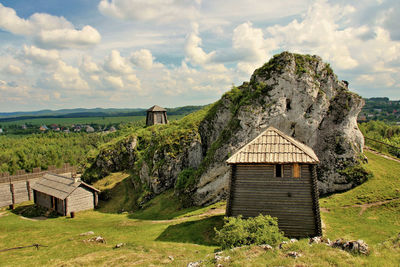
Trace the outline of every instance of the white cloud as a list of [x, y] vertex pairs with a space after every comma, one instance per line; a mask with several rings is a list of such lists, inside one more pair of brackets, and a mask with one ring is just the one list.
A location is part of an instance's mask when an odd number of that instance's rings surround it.
[[153, 57], [150, 51], [146, 49], [143, 49], [136, 51], [131, 54], [131, 59], [130, 57], [131, 62], [137, 66], [146, 70], [148, 70], [152, 68], [153, 64]]
[[91, 57], [89, 56], [83, 56], [82, 61], [80, 67], [84, 72], [89, 73], [96, 73], [100, 72], [100, 69], [98, 65], [92, 61]]
[[47, 65], [57, 63], [60, 58], [59, 52], [55, 50], [46, 50], [38, 48], [34, 46], [28, 46], [24, 45], [23, 50], [23, 54], [24, 58], [29, 60], [36, 64], [43, 65]]
[[52, 16], [52, 15], [41, 13], [35, 13], [27, 19], [20, 18], [12, 8], [6, 7], [0, 3], [0, 29], [10, 32], [14, 34], [33, 37], [38, 46], [50, 48], [80, 48], [92, 46], [99, 43], [101, 39], [99, 32], [91, 26], [84, 26], [81, 30], [75, 29], [74, 25], [63, 17]]
[[186, 39], [184, 50], [185, 52], [186, 60], [194, 64], [201, 65], [203, 65], [207, 63], [210, 63], [215, 56], [215, 51], [213, 51], [209, 53], [204, 52], [204, 50], [200, 47], [202, 43], [202, 39], [199, 36], [199, 26], [197, 23], [193, 23], [192, 26], [192, 31], [188, 36]]
[[89, 89], [89, 85], [86, 80], [83, 79], [78, 68], [76, 68], [67, 64], [63, 60], [58, 60], [54, 70], [50, 70], [44, 74], [44, 76], [39, 82], [39, 86], [52, 90], [57, 89], [64, 89], [68, 91], [66, 92], [82, 95], [86, 95], [90, 94]]
[[68, 28], [40, 31], [35, 38], [36, 41], [44, 47], [57, 48], [78, 48], [92, 46], [100, 42], [101, 37], [97, 30], [90, 26], [85, 26], [81, 29], [83, 30], [67, 29]]
[[150, 1], [144, 0], [102, 0], [98, 6], [99, 11], [104, 15], [119, 19], [141, 21], [156, 21], [169, 22], [188, 18], [192, 18], [198, 13], [197, 9], [200, 4], [200, 1], [172, 0], [154, 0]]
[[235, 53], [239, 60], [237, 66], [238, 70], [247, 74], [251, 74], [254, 70], [268, 60], [270, 56], [269, 52], [277, 48], [276, 43], [272, 40], [266, 41], [263, 34], [262, 30], [258, 28], [254, 28], [251, 22], [247, 22], [242, 24], [235, 28], [233, 32], [232, 43], [233, 48]]
[[22, 74], [23, 70], [19, 67], [11, 64], [9, 65], [5, 68], [4, 69], [4, 70], [7, 74], [16, 75]]
[[106, 58], [104, 65], [104, 69], [111, 73], [124, 74], [130, 73], [134, 71], [133, 70], [129, 64], [128, 64], [126, 59], [121, 56], [119, 51], [115, 50], [112, 50], [110, 55]]
[[105, 78], [104, 76], [105, 85], [110, 87], [114, 89], [122, 89], [124, 88], [124, 84], [122, 78], [119, 76], [106, 76]]
[[329, 61], [341, 69], [350, 69], [355, 67], [359, 64], [350, 51], [349, 47], [356, 37], [364, 33], [366, 29], [349, 27], [343, 29], [338, 23], [355, 10], [352, 6], [333, 6], [324, 0], [315, 2], [309, 9], [301, 22], [294, 20], [285, 26], [277, 25], [266, 28], [271, 40], [277, 43], [279, 47], [290, 51], [317, 54]]
[[128, 86], [136, 90], [140, 90], [141, 88], [141, 82], [136, 75], [132, 74], [125, 76], [126, 83], [127, 81]]

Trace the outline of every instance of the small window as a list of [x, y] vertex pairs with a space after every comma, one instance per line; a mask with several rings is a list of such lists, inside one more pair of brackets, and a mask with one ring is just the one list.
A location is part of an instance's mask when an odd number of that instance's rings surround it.
[[293, 177], [296, 178], [300, 178], [300, 165], [298, 164], [294, 164], [293, 167]]
[[275, 176], [278, 177], [282, 177], [282, 173], [283, 173], [282, 169], [282, 165], [280, 164], [276, 164], [275, 167]]

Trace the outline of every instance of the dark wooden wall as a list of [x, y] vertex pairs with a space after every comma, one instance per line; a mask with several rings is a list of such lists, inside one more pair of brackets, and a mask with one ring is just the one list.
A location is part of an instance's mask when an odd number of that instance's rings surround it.
[[50, 209], [52, 208], [52, 203], [51, 196], [48, 195], [37, 191], [35, 191], [35, 204], [36, 204], [43, 207]]
[[297, 237], [313, 236], [321, 234], [318, 228], [317, 217], [315, 212], [316, 206], [314, 199], [315, 193], [313, 185], [312, 168], [308, 165], [301, 165], [301, 178], [292, 178], [292, 165], [283, 165], [284, 172], [281, 178], [274, 177], [274, 165], [232, 165], [231, 188], [227, 208], [227, 216], [234, 216], [243, 215], [244, 218], [257, 216], [261, 213], [270, 215], [278, 218], [278, 222], [280, 229], [284, 231], [286, 236]]

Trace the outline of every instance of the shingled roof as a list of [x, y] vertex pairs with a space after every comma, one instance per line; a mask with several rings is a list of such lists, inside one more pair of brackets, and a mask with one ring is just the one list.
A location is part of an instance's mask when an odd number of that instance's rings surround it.
[[167, 111], [167, 110], [159, 106], [155, 105], [153, 106], [146, 111]]
[[49, 174], [46, 174], [34, 184], [33, 184], [31, 188], [42, 193], [53, 196], [62, 200], [66, 198], [77, 188], [81, 185], [83, 185], [95, 191], [99, 192], [99, 190], [81, 181], [76, 182], [71, 178], [60, 175], [47, 173]]
[[270, 127], [243, 147], [226, 161], [229, 164], [265, 163], [270, 164], [299, 163], [317, 164], [319, 162], [318, 158], [312, 149], [278, 130], [273, 127]]

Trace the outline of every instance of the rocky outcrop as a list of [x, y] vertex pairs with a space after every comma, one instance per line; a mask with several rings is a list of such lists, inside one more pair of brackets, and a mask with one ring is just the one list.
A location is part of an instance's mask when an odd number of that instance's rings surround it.
[[234, 88], [223, 96], [214, 109], [214, 115], [200, 124], [199, 131], [202, 139], [203, 153], [208, 154], [214, 143], [219, 142], [218, 147], [213, 153], [211, 163], [206, 170], [200, 177], [194, 196], [195, 202], [201, 204], [212, 202], [224, 197], [227, 189], [229, 176], [229, 168], [224, 162], [227, 158], [269, 126], [273, 126], [278, 129], [313, 148], [321, 162], [318, 167], [319, 189], [321, 193], [327, 193], [345, 190], [357, 185], [344, 172], [359, 164], [362, 157], [363, 137], [357, 126], [356, 118], [363, 105], [363, 101], [361, 97], [349, 91], [346, 84], [338, 79], [329, 66], [316, 56], [310, 56], [298, 55], [285, 52], [276, 56], [269, 62], [255, 71], [249, 83], [245, 83], [238, 88]]
[[[255, 71], [250, 80], [224, 94], [213, 106], [198, 112], [190, 118], [186, 118], [180, 125], [155, 126], [133, 133], [133, 137], [126, 138], [115, 146], [116, 150], [103, 149], [91, 167], [102, 169], [103, 174], [114, 170], [131, 169], [137, 174], [138, 180], [156, 194], [173, 187], [191, 198], [195, 204], [202, 205], [215, 202], [226, 197], [230, 172], [225, 160], [268, 127], [272, 126], [291, 136], [313, 148], [321, 162], [318, 167], [319, 189], [321, 193], [327, 193], [346, 190], [362, 182], [365, 175], [359, 167], [362, 159], [363, 137], [357, 126], [356, 119], [363, 105], [363, 101], [361, 97], [349, 91], [345, 82], [339, 80], [330, 67], [317, 56], [301, 55], [283, 52]], [[193, 123], [185, 122], [196, 118]]]

